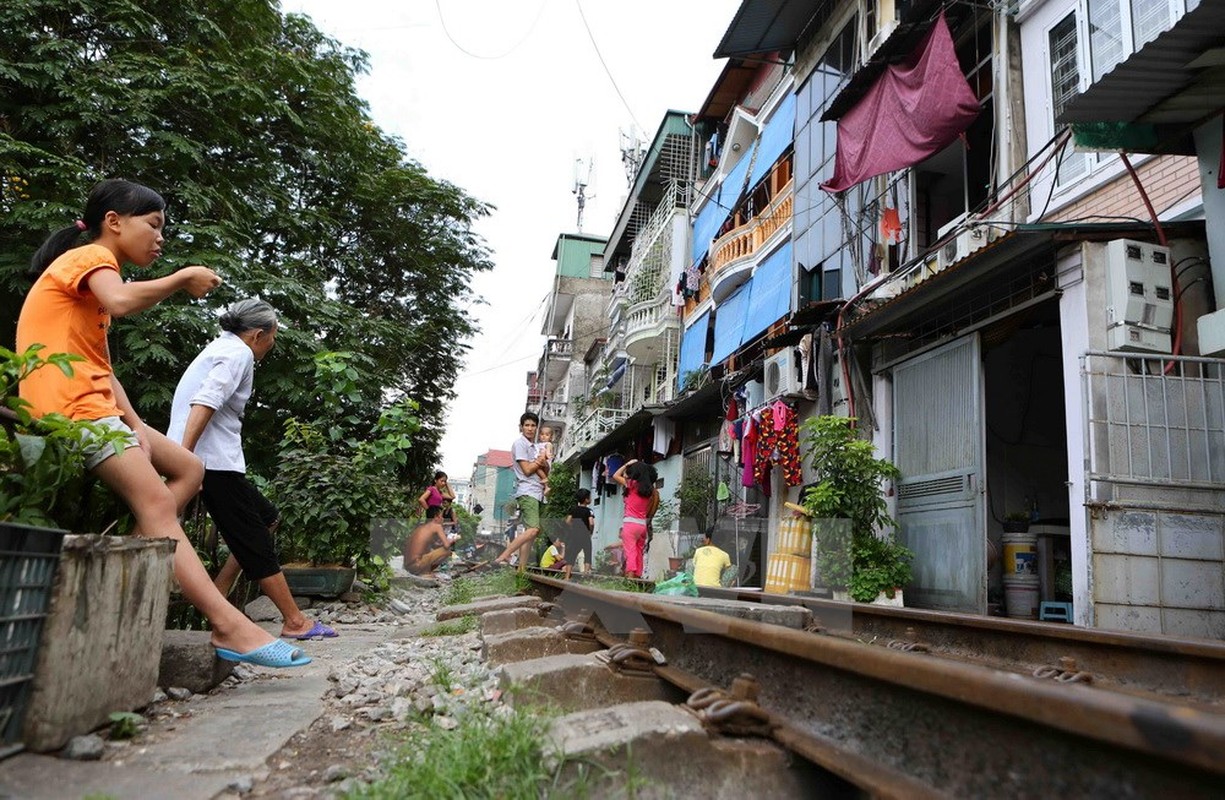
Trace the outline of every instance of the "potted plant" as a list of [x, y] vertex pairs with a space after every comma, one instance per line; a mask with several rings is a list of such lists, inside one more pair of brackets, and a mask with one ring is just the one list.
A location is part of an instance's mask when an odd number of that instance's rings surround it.
[[1014, 511], [1007, 513], [1002, 523], [1004, 532], [1009, 533], [1023, 533], [1028, 532], [1030, 521], [1030, 514], [1022, 511]]
[[897, 523], [888, 513], [881, 485], [884, 480], [896, 480], [901, 474], [890, 461], [876, 458], [872, 444], [856, 436], [853, 418], [822, 416], [808, 419], [803, 426], [804, 444], [819, 481], [805, 492], [801, 502], [814, 521], [814, 537], [817, 543], [817, 567], [822, 580], [831, 588], [846, 588], [854, 600], [870, 603], [883, 593], [888, 598], [910, 581], [912, 553], [897, 541], [894, 533]]
[[[406, 520], [409, 516], [409, 493], [404, 490], [399, 474], [419, 425], [414, 401], [404, 399], [385, 408], [373, 428], [361, 436], [337, 437], [318, 424], [288, 419], [275, 475], [269, 485], [271, 498], [282, 514], [278, 534], [287, 579], [293, 592], [333, 596], [346, 592], [359, 572], [370, 586], [386, 585], [388, 574], [386, 554], [372, 550], [372, 529], [387, 520]], [[323, 372], [333, 372], [330, 359], [322, 360]]]

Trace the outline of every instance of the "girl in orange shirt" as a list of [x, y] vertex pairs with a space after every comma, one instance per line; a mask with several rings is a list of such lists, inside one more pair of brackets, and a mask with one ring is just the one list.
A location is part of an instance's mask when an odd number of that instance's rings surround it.
[[[88, 420], [129, 436], [118, 455], [112, 445], [85, 447], [86, 466], [128, 504], [137, 520], [134, 534], [175, 539], [174, 574], [186, 598], [210, 621], [214, 648], [222, 659], [286, 668], [311, 663], [302, 651], [260, 629], [217, 591], [178, 521], [178, 513], [200, 489], [204, 470], [198, 458], [142, 422], [112, 370], [107, 340], [110, 320], [147, 309], [181, 289], [198, 299], [222, 283], [218, 275], [204, 266], [189, 266], [163, 278], [125, 283], [118, 270], [123, 262], [146, 268], [162, 254], [165, 201], [154, 190], [124, 180], [105, 180], [92, 188], [81, 220], [51, 235], [32, 258], [31, 272], [38, 277], [25, 300], [17, 326], [17, 349], [20, 353], [33, 344], [44, 344], [47, 353], [76, 353], [86, 360], [75, 363], [72, 377], [53, 369], [39, 369], [20, 384], [21, 396], [29, 402], [35, 415], [57, 412], [77, 420]], [[88, 243], [80, 244], [83, 233]]]

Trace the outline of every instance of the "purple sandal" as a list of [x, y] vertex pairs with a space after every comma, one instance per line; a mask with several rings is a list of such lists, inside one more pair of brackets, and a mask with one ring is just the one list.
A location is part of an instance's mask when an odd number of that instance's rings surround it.
[[305, 640], [327, 638], [334, 638], [339, 635], [334, 629], [319, 622], [315, 621], [311, 629], [303, 634], [295, 635], [287, 635], [283, 634], [284, 638], [299, 640]]

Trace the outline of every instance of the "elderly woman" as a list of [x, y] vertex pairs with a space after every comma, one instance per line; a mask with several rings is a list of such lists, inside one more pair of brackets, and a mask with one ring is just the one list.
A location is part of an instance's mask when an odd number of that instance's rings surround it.
[[301, 640], [337, 636], [335, 630], [305, 616], [292, 597], [277, 557], [272, 533], [278, 521], [278, 512], [245, 475], [246, 468], [241, 438], [242, 417], [253, 388], [254, 365], [273, 349], [278, 327], [277, 311], [259, 298], [237, 301], [220, 319], [221, 335], [203, 350], [183, 373], [174, 396], [168, 437], [196, 454], [204, 462], [202, 500], [232, 554], [215, 580], [218, 589], [226, 595], [241, 568], [273, 602], [283, 616], [282, 637]]

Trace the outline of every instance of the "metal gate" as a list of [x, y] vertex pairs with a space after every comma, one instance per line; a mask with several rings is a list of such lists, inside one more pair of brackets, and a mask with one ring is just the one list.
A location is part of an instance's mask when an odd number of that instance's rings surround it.
[[912, 583], [905, 588], [906, 605], [976, 613], [986, 613], [986, 542], [984, 521], [982, 361], [977, 333], [970, 335], [894, 367], [895, 461], [903, 476], [899, 482], [897, 507], [901, 541], [915, 553]]

